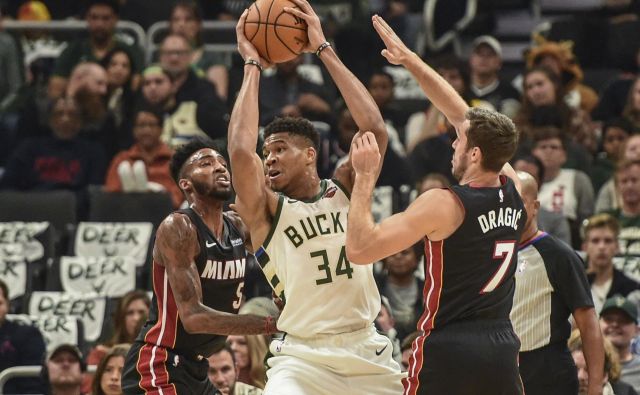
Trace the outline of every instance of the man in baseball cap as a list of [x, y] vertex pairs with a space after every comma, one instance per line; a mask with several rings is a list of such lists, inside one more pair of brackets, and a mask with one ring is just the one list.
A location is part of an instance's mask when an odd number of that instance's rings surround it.
[[51, 394], [80, 395], [81, 393], [82, 374], [86, 366], [81, 352], [78, 347], [72, 344], [63, 343], [57, 346], [49, 353], [45, 362], [45, 370], [44, 375], [48, 382]]
[[638, 310], [637, 305], [621, 296], [617, 295], [606, 300], [600, 313], [600, 325], [604, 336], [611, 341], [618, 353], [621, 364], [621, 379], [634, 387], [636, 391], [640, 390], [640, 358], [631, 352], [631, 346], [632, 340], [638, 335]]
[[519, 93], [509, 83], [500, 81], [499, 75], [502, 65], [502, 57], [503, 55], [501, 43], [494, 37], [487, 35], [476, 37], [472, 44], [472, 50], [469, 59], [469, 63], [471, 75], [470, 98], [472, 107], [481, 107], [486, 108], [500, 112], [512, 118], [514, 117], [519, 107]]

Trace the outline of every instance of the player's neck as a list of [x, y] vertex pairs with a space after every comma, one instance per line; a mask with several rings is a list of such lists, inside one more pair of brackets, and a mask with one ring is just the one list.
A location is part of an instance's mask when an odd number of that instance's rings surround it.
[[211, 231], [217, 238], [220, 238], [222, 231], [222, 202], [215, 200], [208, 202], [199, 199], [190, 204], [191, 209], [198, 215], [200, 216], [203, 221]]
[[284, 191], [286, 196], [298, 200], [310, 200], [317, 196], [321, 191], [321, 181], [316, 171], [315, 173], [310, 173], [298, 178], [297, 182], [290, 184], [288, 188]]
[[465, 173], [463, 177], [460, 181], [460, 185], [467, 185], [474, 187], [497, 187], [501, 186], [500, 179], [498, 173], [482, 171], [483, 170], [472, 171], [471, 169]]
[[531, 224], [523, 233], [521, 240], [520, 245], [523, 245], [529, 242], [543, 233], [539, 230], [536, 223], [535, 224], [536, 220], [534, 219]]

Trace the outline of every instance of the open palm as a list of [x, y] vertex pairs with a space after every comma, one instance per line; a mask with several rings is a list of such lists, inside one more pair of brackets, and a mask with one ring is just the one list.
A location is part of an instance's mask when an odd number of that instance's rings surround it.
[[403, 63], [406, 58], [411, 54], [411, 52], [384, 19], [375, 14], [372, 18], [374, 28], [383, 41], [386, 47], [382, 52], [382, 55], [391, 63], [395, 65], [399, 65]]

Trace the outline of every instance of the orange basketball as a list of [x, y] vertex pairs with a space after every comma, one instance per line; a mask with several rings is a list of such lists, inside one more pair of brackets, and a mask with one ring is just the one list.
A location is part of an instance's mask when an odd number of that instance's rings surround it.
[[288, 0], [258, 0], [250, 6], [244, 28], [246, 37], [250, 40], [263, 58], [272, 63], [282, 63], [297, 57], [308, 42], [306, 21], [284, 11], [283, 7], [298, 8], [296, 4]]

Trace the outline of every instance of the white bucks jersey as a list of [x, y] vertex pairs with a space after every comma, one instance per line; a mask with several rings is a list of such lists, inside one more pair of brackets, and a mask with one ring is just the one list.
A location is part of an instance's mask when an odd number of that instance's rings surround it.
[[272, 286], [278, 295], [283, 296], [286, 303], [278, 322], [278, 329], [299, 337], [311, 337], [317, 334], [334, 334], [348, 332], [370, 326], [380, 310], [380, 298], [374, 279], [371, 265], [352, 265], [346, 258], [345, 245], [349, 197], [343, 187], [332, 180], [321, 180], [321, 193], [309, 201], [300, 201], [280, 196], [270, 232], [256, 256]]

